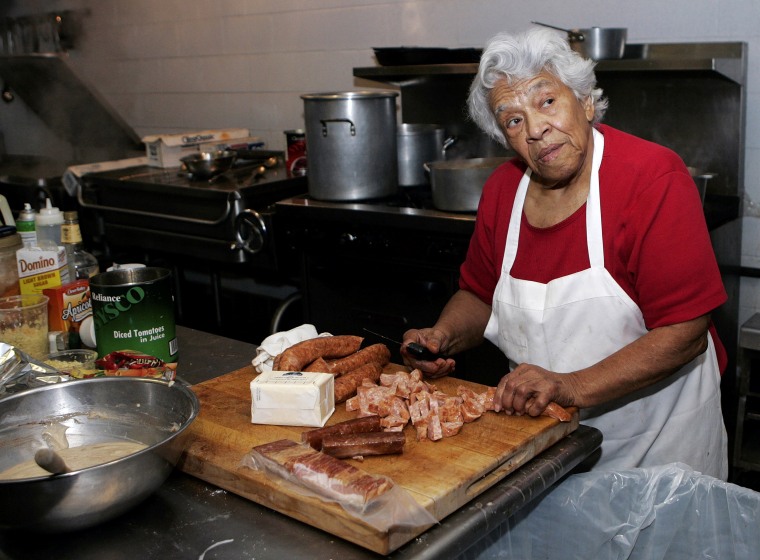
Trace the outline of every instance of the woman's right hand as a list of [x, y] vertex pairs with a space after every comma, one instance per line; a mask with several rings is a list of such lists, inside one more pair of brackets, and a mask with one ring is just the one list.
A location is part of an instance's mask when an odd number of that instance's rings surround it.
[[[445, 357], [448, 339], [444, 332], [432, 328], [412, 329], [404, 333], [403, 342], [400, 350], [405, 364], [414, 369], [419, 369], [426, 377], [439, 378], [454, 372], [455, 368], [455, 360]], [[410, 354], [407, 348], [409, 343], [418, 343], [434, 354], [441, 355], [434, 360], [421, 360]]]

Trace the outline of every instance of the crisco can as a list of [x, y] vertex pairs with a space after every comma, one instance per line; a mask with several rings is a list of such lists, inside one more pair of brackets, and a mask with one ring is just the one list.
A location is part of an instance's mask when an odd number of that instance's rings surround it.
[[302, 129], [286, 130], [285, 132], [287, 143], [287, 156], [286, 163], [287, 171], [289, 176], [305, 176], [307, 173], [307, 161], [305, 131]]
[[171, 270], [157, 267], [143, 267], [131, 269], [117, 269], [98, 274], [90, 279], [90, 286], [96, 344], [99, 358], [115, 351], [130, 350], [156, 357], [168, 363], [177, 361], [178, 355]]

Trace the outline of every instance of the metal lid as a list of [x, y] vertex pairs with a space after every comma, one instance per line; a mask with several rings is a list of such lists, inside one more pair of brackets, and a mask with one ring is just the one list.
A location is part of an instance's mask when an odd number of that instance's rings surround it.
[[0, 229], [11, 228], [5, 232], [0, 232], [0, 250], [9, 249], [19, 249], [23, 247], [23, 243], [20, 234], [16, 233], [16, 229], [11, 226], [6, 226]]
[[304, 94], [300, 97], [305, 100], [342, 100], [365, 99], [373, 99], [398, 97], [399, 93], [394, 91], [356, 91], [352, 92], [338, 92], [316, 93]]

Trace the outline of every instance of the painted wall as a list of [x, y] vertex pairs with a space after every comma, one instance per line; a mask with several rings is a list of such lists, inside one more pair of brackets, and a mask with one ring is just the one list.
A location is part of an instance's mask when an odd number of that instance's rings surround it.
[[[285, 129], [304, 127], [302, 93], [360, 89], [369, 85], [354, 80], [352, 68], [375, 65], [371, 47], [400, 46], [480, 47], [488, 37], [502, 30], [521, 30], [537, 20], [568, 27], [627, 26], [630, 42], [745, 41], [749, 46], [749, 70], [748, 74], [743, 262], [750, 266], [760, 266], [760, 66], [757, 53], [760, 49], [760, 6], [756, 0], [640, 0], [636, 2], [617, 0], [534, 0], [530, 2], [495, 0], [17, 0], [0, 0], [0, 13], [14, 15], [70, 9], [87, 12], [79, 45], [69, 54], [75, 67], [140, 135], [224, 127], [246, 127], [266, 141], [269, 148], [283, 150]], [[58, 140], [49, 137], [34, 115], [18, 107], [2, 106], [0, 112], [0, 126], [8, 153], [36, 154], [41, 145], [49, 149]], [[741, 323], [760, 308], [760, 280], [747, 278], [742, 282]]]

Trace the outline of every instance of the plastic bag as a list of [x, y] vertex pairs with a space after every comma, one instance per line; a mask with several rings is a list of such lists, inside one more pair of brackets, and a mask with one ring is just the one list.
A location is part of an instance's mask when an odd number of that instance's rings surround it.
[[[319, 470], [313, 469], [306, 463], [297, 462], [292, 473], [273, 460], [257, 452], [255, 448], [244, 457], [241, 464], [255, 470], [263, 471], [299, 494], [310, 497], [315, 497], [323, 501], [338, 504], [349, 514], [360, 519], [377, 530], [385, 532], [394, 527], [429, 527], [439, 522], [402, 488], [394, 483], [391, 478], [365, 473], [386, 490], [366, 501], [356, 496], [343, 495], [343, 499], [336, 498], [341, 492], [331, 490], [331, 486], [338, 486], [339, 482]], [[306, 444], [297, 444], [298, 448], [310, 455], [316, 454], [323, 455]]]
[[571, 476], [552, 489], [540, 500], [519, 511], [505, 523], [463, 554], [461, 558], [617, 560], [696, 560], [754, 559], [760, 557], [760, 493], [701, 474], [679, 462], [664, 466], [616, 471], [595, 471]]

